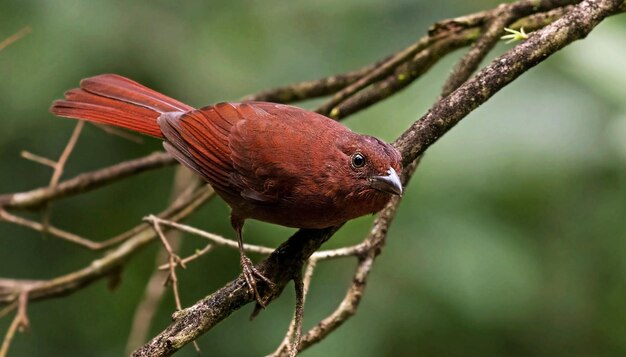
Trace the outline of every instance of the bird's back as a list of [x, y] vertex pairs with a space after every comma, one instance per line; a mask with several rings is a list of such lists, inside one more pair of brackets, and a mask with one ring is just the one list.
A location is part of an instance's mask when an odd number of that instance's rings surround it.
[[[243, 218], [253, 218], [289, 226], [316, 228], [329, 225], [312, 216], [325, 216], [336, 198], [325, 194], [324, 182], [332, 183], [326, 178], [338, 174], [327, 167], [332, 160], [341, 154], [336, 143], [355, 134], [339, 123], [320, 115], [292, 106], [263, 102], [245, 102], [241, 103], [221, 103], [182, 114], [178, 113], [164, 114], [159, 119], [159, 124], [166, 139], [165, 147], [167, 151], [210, 183], [219, 195], [227, 201], [235, 213]], [[294, 211], [301, 202], [306, 202], [311, 222], [306, 222], [306, 211], [298, 214]]]

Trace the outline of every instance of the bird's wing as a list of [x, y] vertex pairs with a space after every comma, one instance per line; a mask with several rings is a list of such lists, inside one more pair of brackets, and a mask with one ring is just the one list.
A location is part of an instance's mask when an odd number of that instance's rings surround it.
[[344, 130], [339, 124], [320, 115], [296, 107], [266, 102], [244, 102], [242, 103], [223, 103], [182, 114], [176, 113], [165, 113], [157, 120], [167, 140], [164, 145], [167, 151], [184, 164], [207, 180], [218, 192], [242, 197], [251, 203], [263, 205], [272, 205], [284, 200], [289, 200], [295, 187], [301, 182], [324, 170], [320, 165], [324, 165], [324, 160], [313, 160], [312, 146], [325, 146], [333, 132]]
[[290, 157], [285, 157], [285, 149], [295, 151], [298, 147], [299, 142], [294, 142], [293, 131], [289, 126], [289, 111], [284, 111], [277, 113], [274, 109], [278, 104], [258, 102], [246, 102], [237, 105], [237, 110], [245, 120], [233, 127], [230, 138], [231, 159], [235, 168], [235, 172], [232, 177], [232, 182], [241, 188], [241, 197], [255, 204], [270, 205], [277, 203], [286, 196], [293, 185], [293, 178], [284, 166], [293, 161]]
[[[345, 131], [341, 125], [318, 114], [293, 106], [264, 102], [245, 102], [237, 105], [237, 111], [246, 119], [234, 125], [229, 141], [232, 161], [235, 168], [233, 179], [242, 190], [241, 195], [249, 201], [259, 204], [272, 204], [293, 199], [305, 185], [315, 191], [319, 176], [324, 174], [326, 160], [318, 151], [332, 152], [333, 135]], [[321, 146], [326, 150], [318, 150]]]
[[234, 125], [242, 119], [232, 104], [221, 103], [214, 106], [204, 108], [183, 113], [165, 113], [158, 118], [158, 122], [166, 140], [164, 144], [165, 149], [180, 162], [197, 173], [212, 185], [218, 191], [228, 194], [238, 194], [239, 188], [233, 186], [231, 178], [235, 170], [231, 157], [231, 150], [229, 146], [229, 135]]

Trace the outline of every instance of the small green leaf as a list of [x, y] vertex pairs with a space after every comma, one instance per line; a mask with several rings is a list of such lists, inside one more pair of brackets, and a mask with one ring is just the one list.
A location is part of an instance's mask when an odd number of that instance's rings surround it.
[[521, 27], [519, 31], [508, 28], [504, 28], [505, 31], [510, 33], [501, 37], [502, 40], [508, 40], [506, 43], [508, 44], [514, 42], [527, 39], [528, 38], [528, 34], [526, 34], [523, 27]]

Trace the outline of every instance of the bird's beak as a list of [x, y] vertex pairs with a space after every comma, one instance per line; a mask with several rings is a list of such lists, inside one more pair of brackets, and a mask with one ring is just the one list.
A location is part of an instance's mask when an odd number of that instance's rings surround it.
[[370, 177], [370, 183], [371, 187], [377, 190], [397, 195], [402, 195], [403, 190], [401, 181], [397, 173], [392, 167], [387, 170], [387, 175], [376, 176]]

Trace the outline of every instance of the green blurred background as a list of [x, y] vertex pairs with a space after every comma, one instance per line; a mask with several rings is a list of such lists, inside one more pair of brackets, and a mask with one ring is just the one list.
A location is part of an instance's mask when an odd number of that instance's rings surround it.
[[[304, 352], [304, 356], [485, 355], [617, 356], [626, 354], [626, 70], [626, 15], [605, 20], [587, 39], [570, 46], [520, 78], [474, 112], [429, 150], [407, 191], [383, 255], [377, 261], [358, 314], [320, 344]], [[50, 169], [20, 158], [20, 150], [58, 158], [75, 122], [54, 117], [46, 111], [52, 101], [84, 77], [108, 72], [122, 74], [197, 107], [236, 98], [268, 88], [351, 70], [386, 56], [418, 39], [434, 21], [494, 7], [497, 1], [354, 0], [286, 1], [53, 1], [1, 0], [0, 5], [0, 40], [28, 25], [34, 32], [0, 52], [0, 193], [26, 190], [48, 184]], [[122, 285], [111, 293], [102, 280], [70, 296], [28, 305], [32, 331], [17, 336], [9, 353], [13, 356], [115, 356], [123, 354], [133, 314], [154, 265], [155, 243], [125, 266]], [[97, 240], [119, 233], [166, 206], [174, 171], [173, 167], [140, 175], [100, 190], [54, 203], [51, 222], [60, 227]], [[16, 226], [0, 223], [0, 277], [46, 279], [81, 268], [100, 254]], [[286, 331], [295, 300], [290, 288], [252, 323], [247, 320], [253, 306], [247, 306], [198, 341], [205, 355], [257, 356], [273, 351]], [[345, 121], [353, 129], [392, 141], [433, 103], [460, 51], [447, 58], [406, 91]], [[154, 139], [137, 145], [88, 125], [68, 163], [65, 178], [161, 149]], [[182, 303], [187, 306], [235, 277], [239, 270], [236, 251], [219, 249], [180, 272]], [[335, 309], [348, 285], [355, 261], [347, 259], [319, 264], [306, 305], [305, 329]], [[226, 205], [215, 199], [187, 222], [198, 227], [232, 237]], [[277, 246], [294, 230], [256, 222], [247, 223], [247, 242]], [[360, 241], [373, 219], [367, 216], [350, 223], [324, 247], [338, 247]], [[167, 326], [174, 304], [169, 292], [151, 329], [153, 334]], [[199, 238], [186, 237], [181, 255], [205, 245]], [[0, 320], [2, 334], [13, 316]], [[188, 346], [178, 355], [196, 355]], [[511, 47], [502, 43], [494, 53]]]

